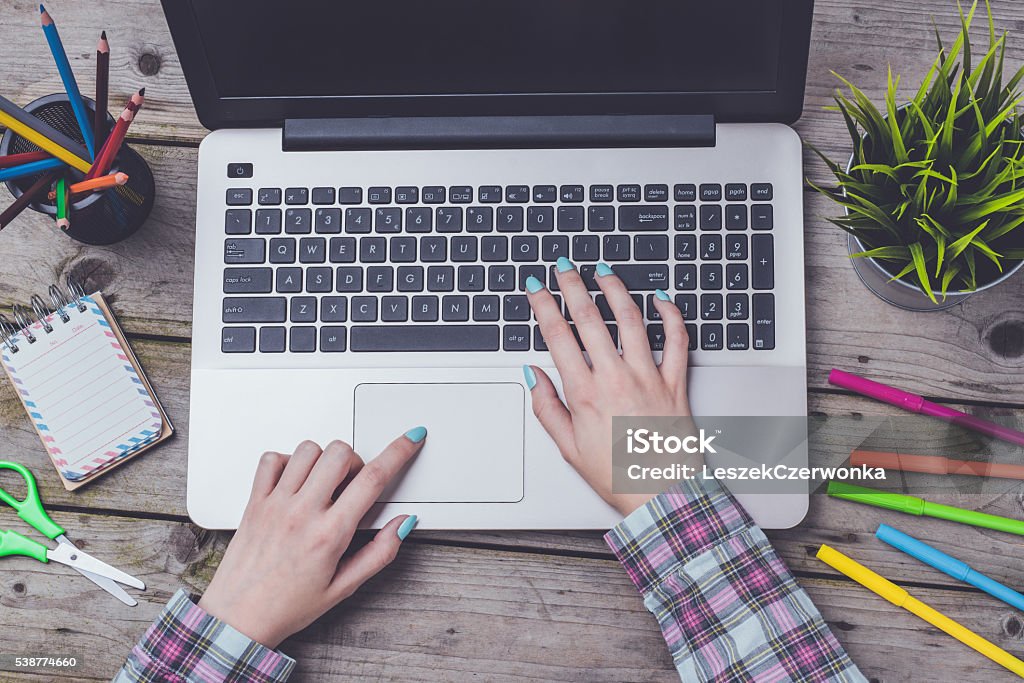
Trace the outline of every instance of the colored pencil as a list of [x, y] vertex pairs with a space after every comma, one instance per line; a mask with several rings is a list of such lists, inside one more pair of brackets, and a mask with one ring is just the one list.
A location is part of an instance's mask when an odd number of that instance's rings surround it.
[[9, 206], [0, 215], [0, 230], [5, 227], [28, 206], [32, 203], [37, 196], [41, 194], [55, 181], [59, 174], [59, 170], [53, 170], [48, 173], [40, 177], [29, 189], [24, 192]]
[[94, 144], [101, 148], [107, 132], [107, 123], [106, 119], [108, 107], [109, 62], [110, 52], [109, 45], [105, 31], [103, 31], [97, 46], [96, 57], [96, 85], [94, 123]]
[[85, 174], [90, 169], [89, 154], [84, 147], [53, 127], [25, 111], [6, 98], [0, 95], [0, 124], [4, 125], [23, 138]]
[[145, 86], [138, 91], [137, 96], [133, 96], [128, 103], [127, 107], [133, 114], [138, 112], [144, 101], [144, 97], [146, 89]]
[[63, 176], [58, 179], [56, 187], [56, 222], [58, 227], [66, 230], [70, 223], [68, 219], [69, 205], [68, 207], [69, 199], [67, 183]]
[[55, 24], [43, 5], [40, 5], [41, 25], [70, 102], [70, 104], [82, 134], [85, 146], [89, 154], [89, 159], [93, 159], [95, 155], [94, 141], [91, 123], [76, 80]]
[[6, 169], [0, 170], [0, 181], [7, 181], [38, 174], [58, 168], [64, 167], [66, 165], [59, 159], [48, 158], [43, 160], [20, 165]]
[[[126, 184], [129, 178], [128, 174], [121, 172], [116, 173], [72, 184], [69, 188], [69, 193], [73, 196], [112, 187]], [[56, 191], [52, 191], [48, 194], [48, 198], [52, 201], [56, 198]]]
[[[144, 89], [133, 95], [125, 109], [118, 118], [113, 129], [107, 138], [98, 156], [86, 175], [86, 180], [104, 175], [108, 172], [122, 145], [128, 129], [137, 111], [144, 101]], [[135, 112], [130, 108], [135, 105]]]
[[0, 156], [0, 169], [16, 166], [26, 163], [47, 159], [52, 156], [44, 151], [35, 151], [4, 156]]

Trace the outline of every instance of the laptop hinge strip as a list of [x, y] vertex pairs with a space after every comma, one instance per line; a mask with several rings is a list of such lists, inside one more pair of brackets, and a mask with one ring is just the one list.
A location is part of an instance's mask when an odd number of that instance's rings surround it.
[[602, 148], [711, 147], [715, 145], [715, 121], [713, 115], [608, 115], [604, 116], [503, 116], [481, 117], [391, 117], [369, 118], [291, 119], [285, 121], [282, 144], [283, 151], [459, 149]]

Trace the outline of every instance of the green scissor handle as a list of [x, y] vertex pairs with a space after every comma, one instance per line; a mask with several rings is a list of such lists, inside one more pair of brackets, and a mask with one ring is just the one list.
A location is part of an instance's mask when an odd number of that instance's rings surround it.
[[22, 520], [50, 539], [54, 539], [65, 533], [64, 529], [55, 523], [46, 512], [41, 502], [36, 482], [31, 472], [21, 464], [4, 461], [0, 461], [0, 469], [10, 469], [20, 474], [25, 480], [27, 491], [25, 499], [19, 501], [0, 486], [0, 500], [15, 509]]
[[0, 532], [0, 557], [15, 555], [20, 555], [32, 558], [44, 563], [48, 562], [47, 555], [47, 547], [14, 531], [9, 530], [4, 532]]

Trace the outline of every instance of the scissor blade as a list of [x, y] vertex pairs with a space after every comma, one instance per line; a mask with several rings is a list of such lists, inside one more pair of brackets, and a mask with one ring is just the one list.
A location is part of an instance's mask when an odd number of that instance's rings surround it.
[[139, 603], [133, 598], [119, 585], [113, 579], [98, 575], [78, 567], [72, 567], [73, 569], [105, 591], [126, 605], [134, 607]]
[[60, 542], [57, 547], [47, 551], [47, 558], [69, 566], [76, 569], [81, 569], [102, 576], [106, 577], [118, 582], [141, 590], [145, 590], [145, 584], [136, 578], [105, 563], [96, 559], [72, 545]]

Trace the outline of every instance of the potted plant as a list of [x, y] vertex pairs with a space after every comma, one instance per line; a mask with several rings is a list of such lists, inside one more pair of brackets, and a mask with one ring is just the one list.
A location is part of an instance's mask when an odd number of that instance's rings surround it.
[[942, 309], [1004, 280], [1024, 264], [1024, 136], [1019, 108], [1024, 67], [1006, 81], [1003, 74], [1006, 34], [997, 38], [988, 0], [989, 49], [980, 59], [972, 54], [969, 30], [979, 1], [975, 1], [967, 15], [960, 11], [961, 33], [947, 51], [936, 29], [939, 54], [912, 100], [900, 106], [896, 97], [900, 79], [889, 72], [884, 114], [854, 85], [836, 73], [851, 95], [836, 92], [833, 110], [842, 113], [854, 146], [849, 163], [842, 167], [815, 149], [839, 181], [831, 189], [809, 184], [845, 208], [846, 215], [829, 220], [849, 233], [850, 252], [859, 275], [870, 289], [889, 303], [916, 310]]

